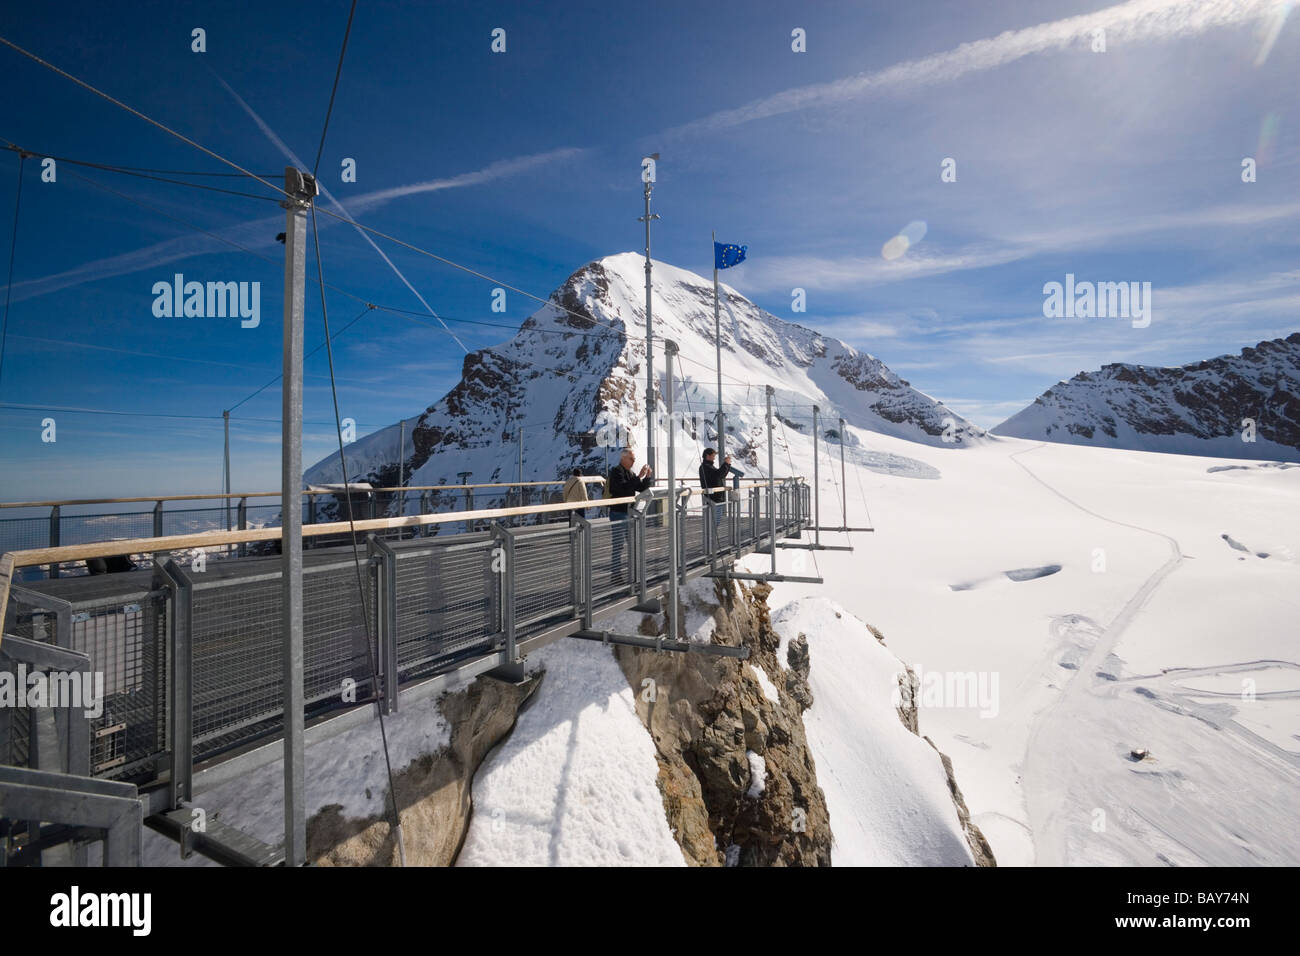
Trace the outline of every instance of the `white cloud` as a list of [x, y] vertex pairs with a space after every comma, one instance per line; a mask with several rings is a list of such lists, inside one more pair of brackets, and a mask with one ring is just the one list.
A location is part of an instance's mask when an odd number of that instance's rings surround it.
[[737, 108], [719, 111], [667, 132], [669, 136], [704, 133], [778, 115], [855, 101], [868, 96], [950, 82], [976, 72], [990, 70], [1034, 54], [1046, 53], [1091, 43], [1094, 30], [1104, 29], [1107, 44], [1132, 43], [1194, 36], [1215, 28], [1262, 20], [1277, 23], [1288, 0], [1206, 0], [1190, 3], [1185, 0], [1133, 0], [1095, 12], [1029, 27], [962, 44], [950, 50], [898, 63], [882, 70], [865, 72], [834, 81], [802, 86], [751, 101]]

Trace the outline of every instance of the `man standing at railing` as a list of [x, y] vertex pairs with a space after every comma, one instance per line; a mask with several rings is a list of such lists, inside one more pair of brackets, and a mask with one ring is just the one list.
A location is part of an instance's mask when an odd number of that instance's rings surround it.
[[715, 538], [726, 503], [725, 478], [731, 470], [731, 455], [726, 456], [720, 468], [715, 465], [717, 452], [712, 448], [706, 448], [703, 453], [703, 459], [698, 473], [702, 489], [720, 489], [715, 492], [706, 495], [713, 513], [713, 527]]
[[[624, 448], [618, 464], [610, 470], [607, 480], [607, 497], [612, 498], [633, 497], [652, 485], [652, 469], [645, 465], [634, 476], [632, 469], [635, 463], [635, 454], [631, 448]], [[612, 524], [611, 542], [613, 551], [612, 571], [615, 582], [623, 581], [625, 567], [623, 556], [627, 535], [626, 521], [629, 513], [629, 506], [625, 503], [609, 506], [609, 517]]]

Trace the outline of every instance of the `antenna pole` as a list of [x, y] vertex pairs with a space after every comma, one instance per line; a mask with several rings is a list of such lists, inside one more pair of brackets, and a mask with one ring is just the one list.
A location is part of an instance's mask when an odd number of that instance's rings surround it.
[[653, 220], [661, 218], [656, 214], [650, 214], [650, 200], [655, 178], [655, 169], [659, 154], [655, 153], [642, 161], [642, 179], [644, 186], [644, 215], [637, 220], [645, 223], [645, 278], [646, 306], [645, 310], [646, 326], [646, 376], [647, 464], [652, 468], [652, 474], [656, 470], [655, 425], [656, 406], [654, 384], [652, 307], [652, 266], [650, 246], [650, 225]]
[[814, 405], [812, 411], [814, 463], [814, 485], [813, 489], [814, 509], [814, 526], [815, 546], [820, 547], [819, 473], [818, 441], [819, 437], [819, 407]]
[[282, 441], [282, 515], [283, 713], [285, 865], [296, 867], [305, 864], [306, 843], [304, 745], [304, 705], [302, 495], [303, 356], [306, 255], [306, 213], [318, 191], [315, 178], [292, 167], [285, 168], [286, 199], [280, 203], [286, 210], [283, 338]]
[[777, 573], [776, 560], [777, 545], [776, 540], [775, 494], [774, 473], [774, 445], [772, 401], [775, 389], [770, 385], [766, 385], [766, 418], [768, 437], [768, 510], [771, 556], [771, 572], [774, 577]]

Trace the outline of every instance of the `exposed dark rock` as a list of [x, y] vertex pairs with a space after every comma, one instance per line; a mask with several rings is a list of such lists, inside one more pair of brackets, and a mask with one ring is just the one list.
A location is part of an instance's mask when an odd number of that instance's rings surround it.
[[[488, 752], [513, 729], [518, 714], [540, 685], [544, 675], [538, 674], [519, 686], [482, 676], [462, 691], [444, 694], [438, 706], [451, 727], [450, 744], [437, 753], [419, 758], [393, 774], [403, 833], [403, 844], [407, 866], [447, 866], [454, 862], [464, 839], [472, 810], [472, 784], [475, 772]], [[338, 805], [326, 806], [307, 823], [307, 857], [317, 866], [398, 866], [398, 851], [389, 815], [353, 818], [344, 817]]]
[[[660, 762], [660, 786], [670, 824], [688, 862], [694, 865], [724, 865], [729, 859], [741, 866], [830, 865], [831, 834], [828, 814], [804, 733], [801, 703], [778, 686], [778, 702], [767, 699], [751, 666], [757, 664], [773, 679], [782, 673], [775, 657], [780, 642], [768, 619], [765, 584], [751, 589], [718, 583], [715, 643], [749, 646], [750, 662], [701, 654], [664, 654], [619, 647], [617, 657], [638, 697], [638, 709], [655, 742]], [[760, 794], [750, 796], [754, 782], [749, 752], [763, 758], [764, 774]], [[663, 626], [660, 617], [643, 618], [643, 632], [655, 633]], [[646, 679], [653, 680], [657, 699], [646, 700]]]

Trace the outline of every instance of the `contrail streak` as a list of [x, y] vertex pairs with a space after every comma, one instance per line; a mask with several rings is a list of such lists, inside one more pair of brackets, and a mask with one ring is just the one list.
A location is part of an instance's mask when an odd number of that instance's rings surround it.
[[1202, 34], [1214, 28], [1237, 25], [1263, 19], [1270, 19], [1275, 35], [1292, 3], [1286, 0], [1133, 0], [1095, 12], [1029, 27], [962, 44], [950, 50], [833, 81], [794, 88], [752, 101], [736, 108], [719, 111], [666, 132], [669, 137], [712, 131], [778, 115], [855, 100], [878, 94], [952, 82], [964, 76], [1002, 66], [1025, 57], [1090, 44], [1096, 30], [1104, 30], [1107, 47]]

